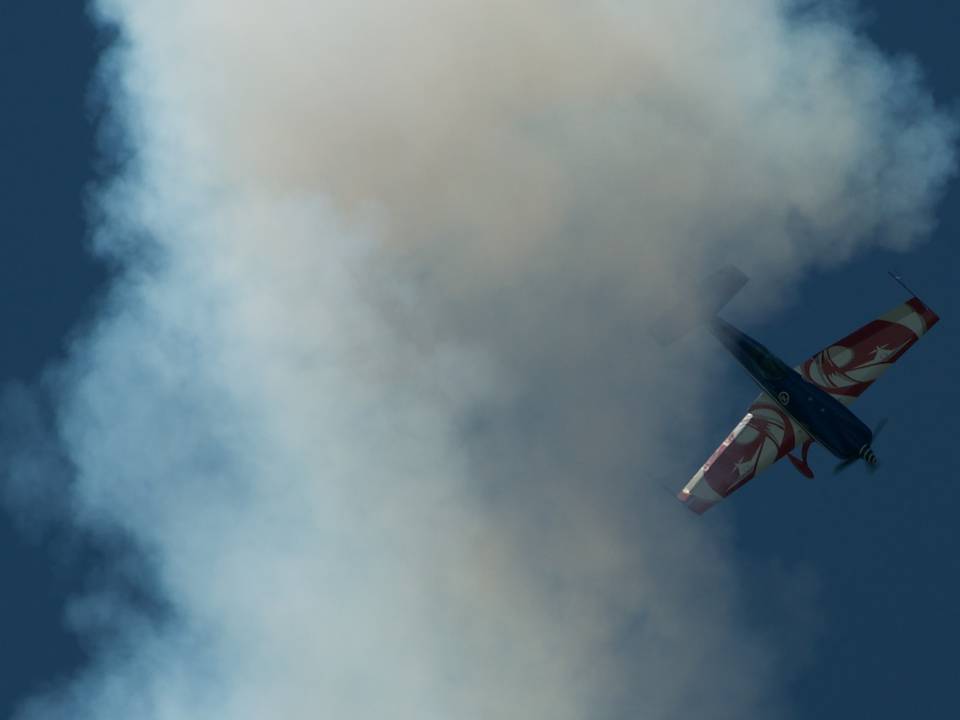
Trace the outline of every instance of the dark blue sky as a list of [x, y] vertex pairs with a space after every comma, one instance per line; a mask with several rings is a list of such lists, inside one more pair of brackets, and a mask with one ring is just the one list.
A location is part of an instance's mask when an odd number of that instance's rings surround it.
[[[91, 311], [105, 285], [106, 271], [89, 256], [83, 208], [95, 158], [93, 126], [88, 100], [90, 76], [100, 42], [88, 22], [81, 3], [56, 0], [5, 0], [0, 6], [0, 89], [3, 111], [0, 115], [0, 249], [0, 340], [0, 376], [4, 384], [36, 380], [40, 371], [63, 352], [66, 338]], [[64, 631], [62, 622], [64, 599], [88, 575], [88, 553], [74, 545], [71, 553], [64, 553], [64, 538], [56, 531], [30, 537], [16, 531], [12, 517], [0, 517], [0, 572], [5, 579], [0, 597], [0, 634], [3, 650], [0, 677], [0, 717], [10, 717], [14, 703], [83, 663], [84, 654], [74, 637]], [[15, 442], [16, 432], [5, 426], [3, 443]]]
[[[960, 228], [960, 192], [955, 185], [941, 205], [938, 228], [931, 241], [907, 255], [873, 252], [839, 268], [809, 276], [793, 302], [765, 326], [745, 328], [789, 360], [799, 360], [901, 301], [904, 293], [884, 275], [889, 267], [898, 269], [942, 318], [942, 323], [900, 362], [856, 407], [868, 424], [888, 415], [891, 421], [877, 445], [884, 469], [871, 477], [858, 468], [836, 479], [829, 473], [834, 461], [816, 450], [811, 461], [821, 476], [809, 482], [786, 467], [776, 469], [716, 511], [734, 517], [747, 581], [744, 591], [763, 631], [779, 646], [804, 660], [790, 687], [799, 716], [891, 718], [941, 716], [956, 704], [951, 694], [957, 668], [952, 649], [960, 642], [960, 537], [952, 505], [955, 410], [960, 404], [960, 387], [952, 373], [960, 349], [957, 251], [953, 239]], [[0, 370], [2, 383], [35, 381], [42, 369], [62, 355], [66, 338], [89, 316], [106, 285], [107, 273], [88, 253], [83, 203], [95, 176], [94, 112], [88, 98], [91, 73], [103, 39], [92, 30], [79, 3], [56, 0], [6, 0], [0, 6], [0, 85], [4, 109], [0, 122], [3, 191], [0, 195], [0, 331], [3, 341]], [[0, 605], [3, 668], [0, 674], [0, 716], [7, 717], [16, 703], [83, 664], [84, 650], [62, 625], [64, 599], [87, 580], [98, 554], [55, 531], [30, 538], [16, 531], [12, 517], [0, 515], [0, 571], [5, 579]], [[867, 12], [864, 28], [887, 52], [912, 55], [920, 62], [940, 103], [954, 104], [960, 96], [960, 74], [954, 48], [960, 25], [960, 6], [935, 0], [861, 3]], [[799, 586], [797, 625], [783, 625], [783, 605], [791, 599], [770, 596], [784, 574], [810, 579]], [[725, 378], [742, 393], [744, 407], [755, 394], [749, 379], [731, 367]], [[721, 438], [744, 409], [734, 406], [715, 417], [716, 435]]]

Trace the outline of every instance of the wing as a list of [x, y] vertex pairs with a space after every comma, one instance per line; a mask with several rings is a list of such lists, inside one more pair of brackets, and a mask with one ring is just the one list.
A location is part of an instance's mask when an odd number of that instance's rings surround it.
[[744, 417], [677, 496], [692, 511], [701, 514], [755, 477], [762, 471], [797, 447], [802, 448], [802, 459], [789, 456], [799, 471], [812, 476], [806, 464], [806, 455], [812, 439], [767, 393], [761, 393], [753, 403]]
[[844, 404], [850, 404], [861, 394], [939, 320], [938, 316], [919, 299], [915, 297], [819, 352], [796, 368], [804, 379], [829, 393]]

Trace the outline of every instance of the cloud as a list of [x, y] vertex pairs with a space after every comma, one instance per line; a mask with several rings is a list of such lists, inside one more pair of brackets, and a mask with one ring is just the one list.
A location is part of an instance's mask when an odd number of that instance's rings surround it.
[[934, 204], [954, 165], [952, 121], [934, 108], [913, 65], [884, 57], [841, 20], [786, 9], [772, 0], [735, 3], [412, 0], [403, 3], [102, 0], [97, 15], [121, 31], [102, 71], [125, 169], [99, 196], [97, 247], [122, 269], [98, 325], [75, 344], [58, 397], [58, 439], [75, 472], [70, 512], [80, 527], [121, 534], [133, 543], [164, 612], [144, 613], [109, 589], [77, 602], [71, 616], [79, 631], [101, 639], [99, 661], [71, 685], [25, 705], [23, 718], [501, 718], [739, 717], [780, 712], [788, 660], [746, 618], [728, 527], [687, 517], [651, 480], [702, 454], [700, 360], [685, 348], [666, 354], [648, 347], [643, 324], [683, 281], [732, 260], [760, 281], [789, 283], [813, 265], [833, 265], [874, 244], [906, 248], [930, 231]]

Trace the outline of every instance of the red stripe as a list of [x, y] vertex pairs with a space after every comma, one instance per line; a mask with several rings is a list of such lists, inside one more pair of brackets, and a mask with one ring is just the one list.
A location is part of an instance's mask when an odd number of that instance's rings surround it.
[[914, 297], [909, 300], [907, 304], [915, 311], [920, 314], [924, 322], [926, 330], [928, 330], [939, 321], [939, 316], [918, 298]]

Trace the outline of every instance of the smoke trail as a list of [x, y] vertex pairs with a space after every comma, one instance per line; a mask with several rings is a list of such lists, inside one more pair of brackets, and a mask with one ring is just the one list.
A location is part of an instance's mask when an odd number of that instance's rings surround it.
[[75, 346], [59, 400], [59, 439], [78, 475], [70, 502], [79, 525], [128, 538], [140, 551], [144, 578], [165, 608], [159, 616], [139, 611], [110, 589], [77, 603], [71, 615], [79, 630], [101, 640], [100, 662], [75, 683], [25, 706], [23, 718], [470, 718], [739, 717], [776, 710], [784, 659], [753, 632], [743, 614], [725, 532], [687, 519], [649, 492], [649, 478], [673, 456], [689, 452], [676, 428], [698, 428], [697, 359], [648, 351], [641, 330], [651, 307], [681, 278], [733, 258], [751, 275], [789, 281], [812, 264], [836, 263], [874, 242], [904, 248], [930, 230], [932, 205], [953, 168], [952, 125], [932, 105], [911, 65], [886, 60], [842, 22], [763, 0], [736, 3], [411, 0], [401, 3], [102, 0], [99, 17], [119, 27], [122, 40], [104, 62], [104, 80], [131, 157], [123, 174], [101, 194], [98, 247], [124, 269], [98, 325]]

